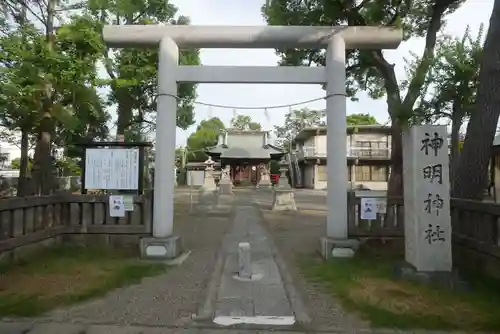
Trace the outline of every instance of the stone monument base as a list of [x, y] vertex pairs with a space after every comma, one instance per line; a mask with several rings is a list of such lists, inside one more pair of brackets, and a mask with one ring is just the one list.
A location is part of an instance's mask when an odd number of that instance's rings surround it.
[[212, 199], [214, 195], [217, 191], [217, 188], [207, 188], [202, 186], [198, 191], [199, 202], [201, 203], [202, 202], [207, 198], [208, 198]]
[[261, 189], [259, 188], [268, 189], [273, 187], [271, 180], [262, 180], [262, 178], [256, 186], [256, 188]]
[[407, 280], [426, 285], [439, 285], [452, 290], [465, 291], [469, 289], [469, 285], [465, 280], [461, 279], [457, 271], [438, 271], [434, 272], [426, 271], [419, 271], [411, 264], [405, 261], [403, 261], [395, 265], [394, 272], [395, 278]]
[[359, 247], [359, 241], [355, 239], [336, 239], [325, 237], [321, 237], [319, 241], [319, 251], [322, 257], [327, 260], [333, 258], [348, 258], [353, 256]]
[[142, 238], [140, 241], [140, 247], [141, 257], [149, 259], [158, 260], [171, 260], [176, 258], [180, 255], [182, 250], [181, 239], [179, 236], [171, 236], [166, 238], [153, 238], [155, 237]]
[[293, 190], [290, 188], [288, 189], [275, 189], [273, 195], [274, 195], [272, 207], [272, 210], [282, 211], [289, 210], [293, 210], [293, 211], [297, 210], [296, 203], [295, 204], [294, 194]]
[[232, 195], [233, 193], [233, 184], [228, 180], [221, 180], [219, 183], [219, 194], [222, 195]]

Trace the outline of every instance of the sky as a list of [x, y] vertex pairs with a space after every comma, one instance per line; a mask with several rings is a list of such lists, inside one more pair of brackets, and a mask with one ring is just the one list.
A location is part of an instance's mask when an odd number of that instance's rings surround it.
[[[176, 146], [184, 146], [188, 135], [195, 131], [197, 125], [202, 119], [218, 116], [227, 126], [234, 114], [251, 116], [253, 120], [260, 123], [264, 130], [272, 130], [274, 125], [282, 124], [289, 107], [269, 110], [266, 117], [265, 107], [293, 104], [322, 97], [326, 94], [319, 85], [307, 85], [233, 84], [199, 84], [197, 90], [197, 101], [212, 104], [232, 106], [226, 109], [196, 105], [195, 110], [196, 124], [185, 130], [177, 128], [176, 139]], [[192, 25], [220, 25], [229, 26], [234, 25], [257, 26], [266, 24], [261, 14], [260, 9], [265, 0], [169, 0], [180, 9], [178, 14], [190, 17]], [[202, 49], [200, 55], [202, 65], [265, 66], [277, 65], [278, 57], [273, 49]], [[483, 22], [486, 30], [493, 5], [493, 0], [467, 0], [465, 4], [456, 12], [448, 17], [444, 33], [461, 37], [468, 24], [474, 37], [477, 33]], [[368, 113], [375, 117], [382, 125], [388, 121], [387, 107], [384, 99], [372, 100], [363, 92], [358, 92], [358, 102], [347, 101], [347, 113]], [[403, 43], [397, 50], [388, 50], [384, 51], [388, 61], [395, 64], [396, 73], [399, 80], [405, 79], [405, 58], [409, 57], [410, 50], [419, 54], [423, 52], [424, 40], [414, 39]], [[325, 100], [300, 105], [295, 108], [325, 109]], [[11, 159], [20, 156], [18, 148], [2, 145], [2, 151], [11, 152]], [[238, 107], [257, 107], [257, 110], [238, 110]], [[111, 108], [112, 120], [116, 120], [115, 108]], [[106, 77], [105, 73], [101, 68], [101, 76]], [[112, 132], [117, 128], [113, 125]]]

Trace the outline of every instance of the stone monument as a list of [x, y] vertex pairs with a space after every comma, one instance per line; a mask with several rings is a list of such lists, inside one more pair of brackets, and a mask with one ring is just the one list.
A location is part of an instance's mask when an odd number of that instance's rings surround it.
[[221, 177], [219, 183], [219, 194], [223, 195], [225, 194], [232, 195], [233, 193], [233, 185], [230, 176], [230, 166], [226, 165], [224, 169], [222, 169]]
[[276, 210], [280, 211], [287, 210], [297, 210], [295, 202], [293, 189], [290, 187], [286, 173], [288, 169], [288, 165], [284, 157], [280, 162], [280, 177], [277, 185], [274, 189], [273, 195], [274, 195], [272, 207], [272, 210]]
[[450, 273], [452, 269], [451, 236], [449, 162], [446, 125], [424, 125], [411, 127], [403, 136], [403, 160], [405, 223], [405, 261], [413, 271], [418, 274]]
[[256, 187], [257, 188], [271, 188], [272, 186], [272, 182], [271, 182], [269, 173], [265, 164], [261, 164], [259, 165], [260, 179]]

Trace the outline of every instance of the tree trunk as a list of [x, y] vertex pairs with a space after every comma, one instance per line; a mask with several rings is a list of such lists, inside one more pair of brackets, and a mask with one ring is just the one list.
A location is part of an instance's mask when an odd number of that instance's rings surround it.
[[20, 159], [20, 169], [18, 182], [17, 189], [17, 196], [25, 196], [29, 194], [28, 189], [29, 189], [28, 184], [28, 175], [29, 161], [28, 157], [29, 143], [29, 131], [23, 129], [21, 132]]
[[131, 126], [133, 113], [132, 108], [133, 101], [131, 101], [127, 88], [123, 87], [116, 87], [116, 94], [118, 102], [117, 115], [118, 113], [117, 126], [117, 135], [125, 135], [126, 130]]
[[460, 129], [463, 123], [464, 111], [454, 106], [453, 108], [451, 120], [452, 120], [451, 139], [451, 145], [450, 168], [450, 180], [453, 180], [456, 173], [456, 169], [458, 164], [459, 154], [460, 154], [459, 149], [459, 139]]
[[391, 126], [391, 172], [389, 178], [388, 184], [388, 188], [387, 197], [399, 197], [403, 196], [403, 172], [402, 141], [402, 127], [398, 119], [394, 119]]
[[476, 200], [482, 200], [488, 177], [488, 169], [491, 153], [491, 149], [500, 113], [500, 63], [499, 59], [500, 51], [500, 0], [495, 0], [488, 31], [483, 51], [483, 58], [479, 75], [479, 80], [476, 105], [476, 110], [471, 115], [462, 152], [460, 156], [454, 181], [452, 196], [459, 198], [464, 198]]
[[[33, 173], [33, 182], [35, 195], [47, 195], [51, 193], [52, 189], [52, 168], [51, 151], [53, 124], [52, 116], [53, 98], [53, 88], [51, 83], [46, 78], [45, 88], [44, 86], [45, 94], [43, 101], [40, 115], [41, 117], [37, 141], [34, 158]], [[54, 36], [53, 32], [54, 28], [54, 19], [57, 0], [49, 0], [47, 4], [46, 25], [46, 41], [49, 52], [52, 50]]]

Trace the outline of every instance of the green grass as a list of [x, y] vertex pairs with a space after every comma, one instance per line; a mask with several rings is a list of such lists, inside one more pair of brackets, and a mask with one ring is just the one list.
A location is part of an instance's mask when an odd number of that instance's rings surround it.
[[166, 272], [167, 268], [164, 264], [142, 262], [130, 251], [105, 248], [62, 246], [48, 248], [27, 260], [13, 264], [0, 266], [0, 317], [11, 316], [37, 316], [55, 308], [80, 302], [101, 296], [114, 289], [140, 282], [142, 278], [156, 275]]
[[299, 259], [300, 266], [307, 278], [335, 296], [347, 310], [356, 311], [363, 318], [370, 321], [373, 327], [382, 328], [415, 329], [437, 330], [442, 329], [457, 329], [469, 331], [482, 330], [500, 330], [500, 281], [493, 279], [470, 277], [471, 291], [452, 291], [444, 287], [424, 285], [394, 279], [394, 265], [401, 258], [380, 246], [361, 249], [352, 259], [337, 259], [326, 262], [320, 260], [316, 257], [306, 257]]

